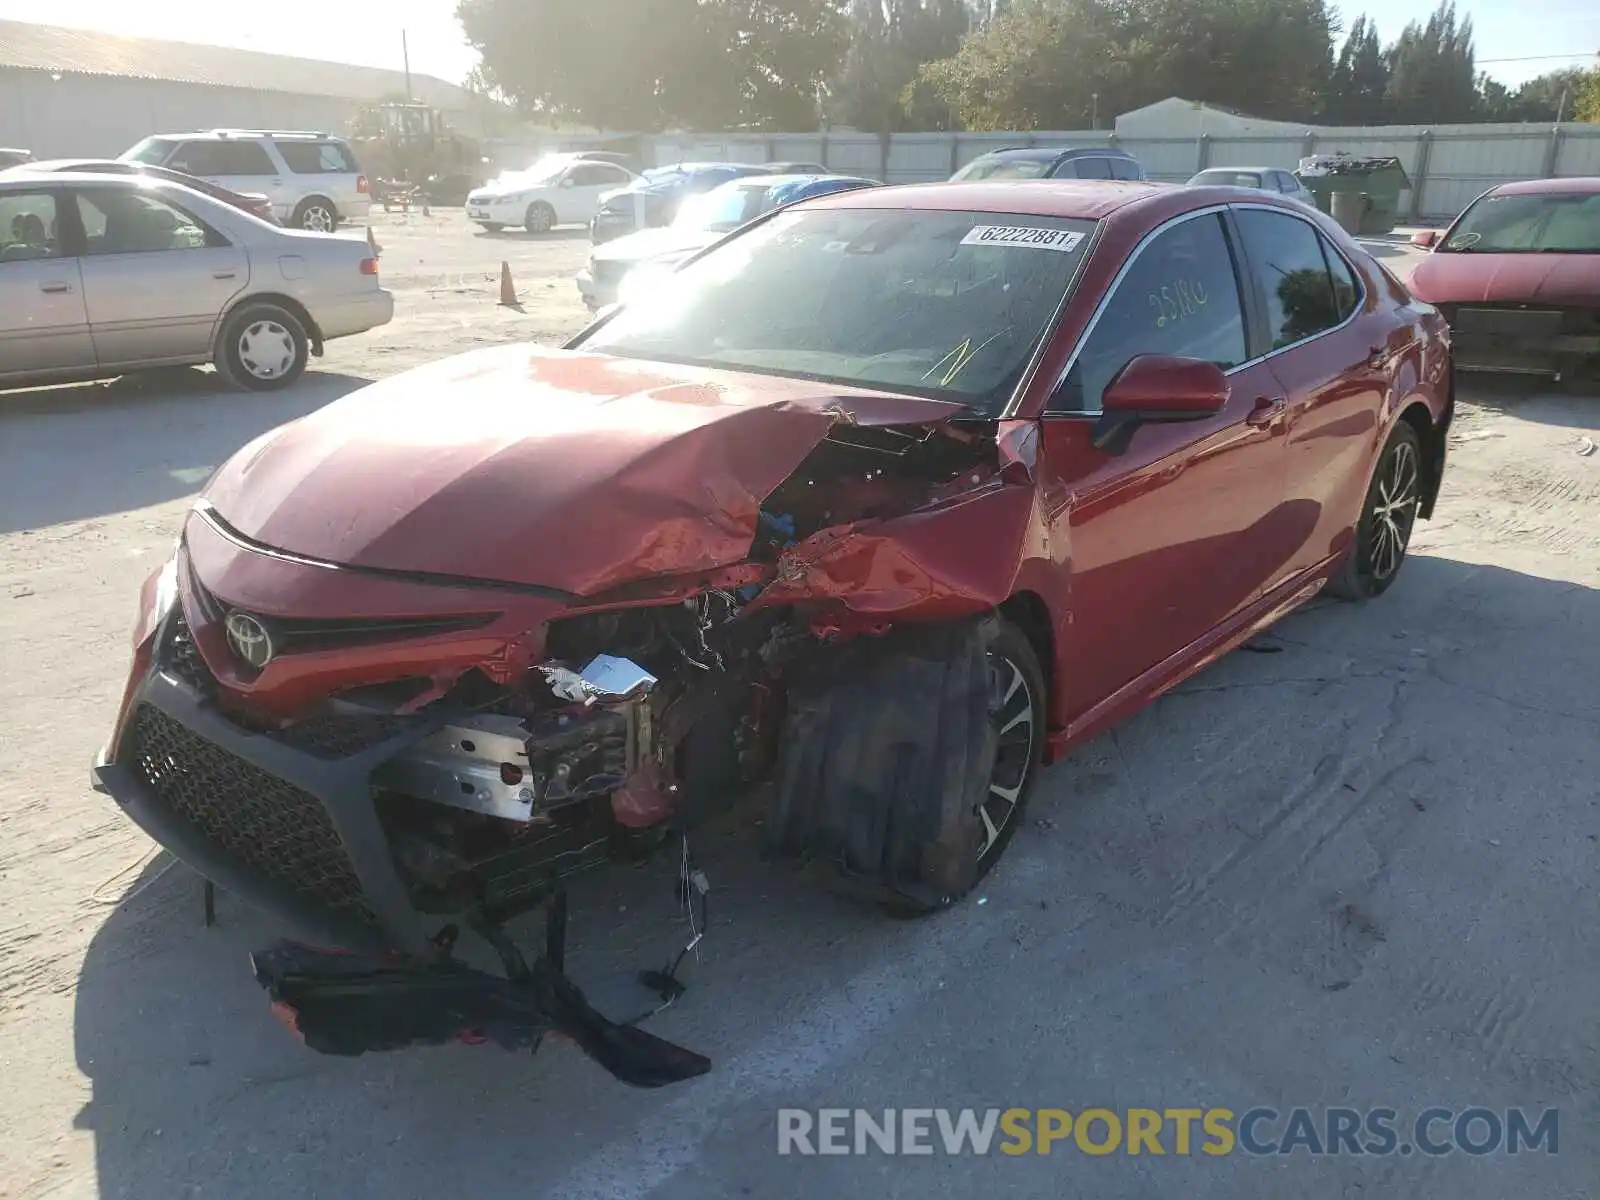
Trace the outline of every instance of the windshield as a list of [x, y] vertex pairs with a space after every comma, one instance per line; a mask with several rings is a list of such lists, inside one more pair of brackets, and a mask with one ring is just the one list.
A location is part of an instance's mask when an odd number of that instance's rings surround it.
[[1046, 176], [1052, 164], [1049, 160], [1022, 158], [985, 157], [979, 158], [968, 164], [950, 178], [954, 181], [965, 181], [991, 179], [1038, 179]]
[[964, 403], [987, 415], [999, 414], [1063, 299], [1095, 226], [1091, 221], [991, 213], [831, 209], [786, 211], [724, 242], [624, 307], [580, 342], [583, 348], [625, 357], [752, 371], [869, 387], [875, 386]]
[[1495, 195], [1481, 199], [1465, 212], [1440, 249], [1447, 252], [1493, 253], [1600, 253], [1600, 194], [1565, 193]]
[[131, 161], [155, 165], [161, 165], [176, 143], [171, 139], [148, 137], [122, 156], [124, 161]]
[[731, 231], [760, 215], [766, 208], [765, 200], [769, 189], [766, 184], [754, 185], [735, 181], [721, 185], [705, 193], [685, 201], [673, 223], [677, 227], [689, 230]]

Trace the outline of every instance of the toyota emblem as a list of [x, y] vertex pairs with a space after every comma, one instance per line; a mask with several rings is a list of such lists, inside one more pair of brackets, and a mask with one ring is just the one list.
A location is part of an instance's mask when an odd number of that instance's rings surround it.
[[233, 651], [242, 662], [257, 670], [264, 668], [271, 660], [275, 651], [269, 632], [259, 619], [247, 613], [233, 612], [226, 618], [225, 627], [228, 643]]

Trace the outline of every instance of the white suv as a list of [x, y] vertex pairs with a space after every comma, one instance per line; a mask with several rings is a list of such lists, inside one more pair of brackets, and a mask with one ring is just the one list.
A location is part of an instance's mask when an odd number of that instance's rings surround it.
[[263, 193], [270, 197], [275, 217], [288, 226], [329, 233], [342, 221], [367, 218], [371, 200], [369, 184], [346, 140], [325, 133], [221, 129], [185, 134], [162, 134], [148, 137], [119, 157], [123, 159], [186, 172], [237, 192]]

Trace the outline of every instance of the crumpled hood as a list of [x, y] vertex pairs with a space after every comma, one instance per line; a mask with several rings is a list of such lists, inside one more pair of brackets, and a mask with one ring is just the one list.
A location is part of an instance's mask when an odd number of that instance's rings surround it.
[[723, 231], [698, 229], [690, 230], [668, 226], [641, 230], [607, 242], [594, 251], [593, 256], [597, 263], [617, 261], [638, 264], [668, 257], [685, 257], [707, 247], [727, 234]]
[[1548, 254], [1435, 253], [1428, 254], [1413, 272], [1409, 287], [1420, 298], [1434, 304], [1483, 303], [1539, 303], [1564, 306], [1600, 307], [1600, 255]]
[[249, 539], [295, 554], [342, 564], [538, 585], [587, 596], [642, 577], [713, 569], [744, 560], [756, 533], [761, 502], [792, 473], [835, 424], [890, 425], [938, 423], [966, 410], [961, 405], [862, 389], [515, 345], [472, 352], [376, 383], [255, 440], [220, 469], [204, 495], [224, 522]]

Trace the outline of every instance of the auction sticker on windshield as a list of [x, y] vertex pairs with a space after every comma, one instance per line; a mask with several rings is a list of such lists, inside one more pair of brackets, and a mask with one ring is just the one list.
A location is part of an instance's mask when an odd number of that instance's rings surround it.
[[1076, 249], [1083, 239], [1084, 233], [1057, 229], [1025, 226], [1001, 226], [986, 225], [974, 227], [962, 240], [962, 244], [1007, 247], [1025, 247], [1070, 252]]

